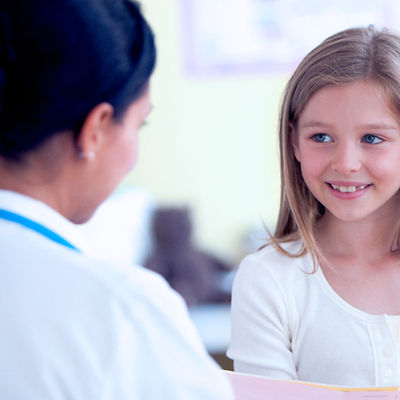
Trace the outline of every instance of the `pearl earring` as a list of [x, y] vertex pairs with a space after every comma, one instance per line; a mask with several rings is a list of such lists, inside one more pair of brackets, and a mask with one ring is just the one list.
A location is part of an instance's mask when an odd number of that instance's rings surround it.
[[79, 154], [79, 158], [84, 159], [86, 159], [90, 161], [94, 159], [95, 157], [95, 152], [91, 151], [90, 151], [86, 153], [82, 151]]

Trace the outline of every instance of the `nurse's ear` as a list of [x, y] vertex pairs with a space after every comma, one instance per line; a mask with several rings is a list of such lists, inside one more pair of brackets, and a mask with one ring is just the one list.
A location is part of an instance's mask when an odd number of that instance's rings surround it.
[[78, 156], [82, 159], [90, 161], [96, 158], [96, 156], [101, 150], [104, 138], [113, 122], [113, 108], [111, 104], [105, 102], [97, 105], [90, 111], [82, 125], [77, 141]]
[[296, 129], [293, 123], [289, 123], [288, 130], [289, 141], [290, 145], [292, 148], [295, 156], [298, 162], [301, 162], [300, 155], [300, 153], [298, 143], [298, 136], [296, 130]]

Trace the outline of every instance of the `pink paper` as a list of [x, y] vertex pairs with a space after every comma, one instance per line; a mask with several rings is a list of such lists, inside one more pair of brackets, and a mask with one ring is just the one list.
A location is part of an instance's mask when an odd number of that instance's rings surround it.
[[400, 391], [385, 391], [377, 389], [376, 391], [344, 391], [312, 385], [297, 381], [290, 381], [266, 378], [236, 373], [225, 371], [232, 384], [235, 395], [235, 400], [317, 400], [400, 400]]

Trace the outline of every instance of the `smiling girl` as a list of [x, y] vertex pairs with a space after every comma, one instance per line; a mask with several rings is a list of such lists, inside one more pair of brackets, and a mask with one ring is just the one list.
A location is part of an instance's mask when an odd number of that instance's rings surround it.
[[269, 244], [256, 253], [245, 258], [241, 264], [235, 280], [232, 304], [232, 339], [228, 354], [234, 361], [236, 371], [274, 377], [353, 386], [391, 386], [400, 384], [400, 257], [399, 248], [400, 194], [400, 37], [386, 31], [370, 27], [343, 31], [330, 37], [305, 57], [289, 81], [283, 101], [280, 119], [281, 189], [281, 204], [276, 230]]

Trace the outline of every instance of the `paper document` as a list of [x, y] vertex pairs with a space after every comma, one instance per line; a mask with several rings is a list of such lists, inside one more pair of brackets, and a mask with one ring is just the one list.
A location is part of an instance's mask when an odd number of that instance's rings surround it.
[[274, 379], [270, 378], [238, 373], [230, 371], [223, 371], [230, 380], [235, 394], [235, 400], [336, 400], [400, 400], [400, 394], [399, 387], [382, 387], [354, 388], [338, 386], [331, 386], [306, 382]]

